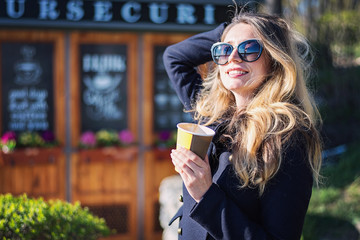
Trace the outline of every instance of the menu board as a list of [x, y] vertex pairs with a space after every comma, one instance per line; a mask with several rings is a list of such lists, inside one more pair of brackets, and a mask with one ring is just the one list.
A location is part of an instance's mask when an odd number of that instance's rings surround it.
[[127, 128], [127, 54], [127, 45], [103, 44], [80, 44], [80, 60], [81, 98], [81, 132], [90, 130], [95, 131], [102, 129], [106, 129], [121, 130]]
[[184, 112], [184, 107], [180, 101], [175, 91], [172, 86], [164, 67], [163, 60], [163, 54], [167, 46], [155, 46], [154, 57], [154, 80], [154, 122], [154, 129], [156, 132], [163, 131], [171, 131], [176, 129], [177, 123], [182, 122], [192, 122], [191, 114]]
[[22, 43], [10, 42], [12, 43], [3, 42], [1, 45], [1, 81], [2, 115], [2, 131], [12, 131], [16, 132], [29, 131], [41, 131], [48, 130], [53, 131], [54, 126], [53, 71], [53, 53], [54, 47], [52, 43]]

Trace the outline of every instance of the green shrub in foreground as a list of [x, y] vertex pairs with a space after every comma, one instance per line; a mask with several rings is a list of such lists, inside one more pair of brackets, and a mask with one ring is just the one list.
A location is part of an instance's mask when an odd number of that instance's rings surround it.
[[37, 199], [28, 198], [26, 195], [15, 197], [9, 194], [4, 195], [0, 195], [0, 240], [31, 240], [35, 239], [40, 240], [94, 240], [110, 234], [110, 230], [103, 219], [94, 216], [89, 212], [87, 208], [82, 208], [79, 203], [72, 204], [58, 200], [51, 200], [47, 202], [41, 198]]

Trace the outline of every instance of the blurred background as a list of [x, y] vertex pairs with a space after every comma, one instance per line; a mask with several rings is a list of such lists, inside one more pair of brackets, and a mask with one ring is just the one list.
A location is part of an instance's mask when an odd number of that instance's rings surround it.
[[360, 1], [331, 1], [324, 0], [288, 1], [284, 0], [280, 1], [269, 0], [265, 6], [268, 11], [281, 14], [295, 24], [296, 28], [306, 36], [312, 44], [315, 55], [314, 74], [310, 84], [315, 91], [314, 93], [323, 118], [322, 136], [324, 141], [323, 164], [323, 185], [313, 190], [313, 194], [306, 220], [303, 235], [303, 239], [359, 239], [360, 221], [360, 208], [358, 203], [360, 194], [360, 168], [359, 159], [360, 101], [359, 97], [360, 89], [359, 81], [360, 77], [360, 30], [358, 23], [360, 16]]
[[[222, 22], [230, 20], [232, 0], [185, 0], [181, 1], [167, 0], [162, 1], [150, 0], [135, 1], [107, 0], [37, 0], [8, 0], [0, 2], [0, 124], [1, 141], [0, 172], [0, 193], [18, 196], [25, 193], [30, 197], [41, 197], [46, 200], [57, 199], [71, 203], [78, 201], [95, 215], [105, 219], [108, 226], [116, 231], [105, 239], [162, 239], [163, 229], [159, 219], [162, 210], [159, 188], [164, 179], [176, 175], [169, 157], [170, 149], [174, 147], [176, 123], [190, 120], [170, 85], [162, 61], [162, 55], [165, 48], [194, 34], [212, 29]], [[245, 4], [250, 9], [283, 16], [299, 31], [309, 39], [315, 56], [312, 76], [308, 83], [313, 92], [323, 118], [322, 135], [324, 143], [323, 162], [323, 183], [319, 188], [315, 187], [304, 226], [303, 239], [334, 239], [359, 240], [360, 222], [360, 1], [356, 0], [263, 0], [259, 1], [236, 1], [240, 5]]]

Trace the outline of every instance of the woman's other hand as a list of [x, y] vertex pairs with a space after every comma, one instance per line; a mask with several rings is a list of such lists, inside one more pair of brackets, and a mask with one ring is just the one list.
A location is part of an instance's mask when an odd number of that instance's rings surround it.
[[176, 171], [180, 174], [187, 189], [189, 193], [196, 202], [199, 202], [203, 196], [212, 184], [212, 178], [211, 171], [209, 163], [208, 156], [205, 157], [205, 160], [202, 160], [201, 158], [191, 151], [181, 147], [181, 148], [177, 150], [173, 149], [171, 153], [171, 157]]

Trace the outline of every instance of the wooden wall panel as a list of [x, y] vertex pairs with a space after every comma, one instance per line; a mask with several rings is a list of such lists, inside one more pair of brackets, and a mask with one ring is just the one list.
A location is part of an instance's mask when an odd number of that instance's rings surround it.
[[[138, 153], [139, 149], [136, 147], [126, 147], [122, 148], [112, 147], [106, 147], [94, 149], [80, 149], [72, 154], [71, 176], [72, 194], [72, 201], [80, 201], [83, 206], [86, 206], [97, 215], [104, 218], [111, 223], [114, 218], [119, 220], [114, 223], [114, 227], [119, 230], [118, 234], [105, 239], [128, 240], [137, 239], [137, 209]], [[73, 147], [77, 149], [81, 133], [81, 108], [80, 95], [81, 88], [80, 69], [81, 65], [79, 61], [80, 47], [81, 44], [97, 44], [106, 46], [110, 44], [121, 45], [126, 45], [127, 53], [126, 63], [127, 97], [127, 124], [128, 128], [137, 138], [138, 132], [138, 121], [137, 117], [138, 109], [138, 91], [137, 80], [138, 72], [136, 68], [137, 63], [138, 49], [137, 47], [138, 41], [136, 34], [118, 33], [90, 32], [73, 32], [70, 37], [71, 51], [71, 124], [73, 129], [71, 139]], [[103, 128], [107, 128], [106, 123]]]
[[[53, 198], [59, 198], [65, 200], [65, 156], [61, 148], [47, 149], [16, 149], [13, 153], [0, 155], [0, 193], [11, 193], [16, 195], [26, 193], [30, 196], [37, 197], [41, 196], [46, 199]], [[41, 43], [49, 43], [53, 44], [53, 51], [52, 55], [53, 59], [52, 79], [53, 83], [53, 92], [52, 94], [54, 105], [48, 107], [54, 109], [54, 134], [59, 141], [62, 147], [65, 142], [65, 81], [64, 77], [65, 67], [65, 38], [63, 32], [51, 31], [4, 30], [0, 32], [0, 44], [5, 42], [14, 43], [34, 44]], [[0, 97], [0, 120], [2, 122], [4, 109]], [[0, 91], [4, 81], [0, 73]], [[2, 127], [3, 123], [1, 122], [0, 127], [0, 132], [3, 133]], [[5, 59], [0, 59], [0, 63], [7, 60]], [[0, 69], [1, 74], [3, 69]]]
[[[105, 209], [110, 207], [113, 211], [110, 215], [103, 211], [95, 211], [94, 213], [108, 221], [115, 218], [120, 220], [114, 224], [117, 228], [123, 228], [117, 224], [126, 224], [126, 231], [105, 239], [130, 240], [136, 239], [137, 233], [137, 180], [138, 158], [138, 147], [132, 147], [128, 148], [111, 148], [117, 153], [112, 153], [106, 149], [81, 150], [80, 152], [72, 155], [72, 197], [73, 201], [80, 201], [83, 206], [87, 206], [91, 209], [89, 210], [103, 208]], [[117, 215], [116, 209], [123, 208], [126, 212], [125, 216]]]
[[189, 37], [191, 35], [179, 34], [149, 34], [144, 35], [144, 63], [144, 76], [145, 76], [143, 109], [145, 121], [143, 121], [144, 137], [144, 144], [150, 148], [145, 154], [145, 214], [145, 235], [147, 240], [162, 240], [162, 230], [160, 225], [159, 227], [159, 189], [161, 181], [166, 177], [176, 174], [170, 156], [170, 149], [161, 149], [153, 148], [156, 137], [156, 133], [153, 128], [155, 115], [154, 114], [154, 93], [153, 91], [155, 82], [154, 75], [155, 64], [154, 60], [154, 48], [157, 46], [167, 46], [181, 41]]

